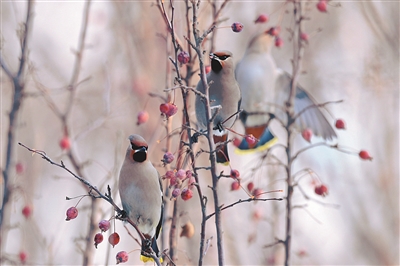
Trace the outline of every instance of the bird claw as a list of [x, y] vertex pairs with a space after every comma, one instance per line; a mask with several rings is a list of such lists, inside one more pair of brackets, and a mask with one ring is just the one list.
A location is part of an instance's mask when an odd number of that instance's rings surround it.
[[122, 211], [118, 213], [116, 217], [116, 218], [121, 220], [125, 220], [127, 217], [128, 216], [126, 211], [124, 210], [120, 210]]
[[222, 125], [223, 124], [219, 122], [213, 129], [214, 130], [219, 130], [220, 132], [224, 131], [224, 129]]
[[143, 246], [145, 247], [145, 251], [147, 252], [150, 251], [149, 253], [151, 253], [150, 247], [151, 247], [152, 242], [151, 239], [149, 239], [145, 238], [144, 240], [143, 238]]
[[197, 132], [193, 134], [191, 138], [191, 140], [195, 143], [199, 142], [198, 141], [198, 138], [201, 134]]

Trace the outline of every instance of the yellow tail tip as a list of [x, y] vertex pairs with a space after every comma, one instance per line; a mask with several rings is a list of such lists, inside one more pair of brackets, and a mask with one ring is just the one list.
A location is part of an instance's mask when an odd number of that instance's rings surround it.
[[[140, 256], [140, 260], [144, 262], [145, 263], [151, 261], [149, 262], [154, 262], [154, 259], [151, 257], [149, 257], [142, 255]], [[159, 259], [160, 263], [163, 263], [163, 260], [161, 256]]]
[[266, 150], [273, 146], [276, 142], [277, 144], [278, 139], [279, 138], [275, 137], [269, 141], [261, 146], [251, 149], [238, 149], [240, 148], [235, 149], [235, 153], [240, 155], [244, 155], [249, 154]]

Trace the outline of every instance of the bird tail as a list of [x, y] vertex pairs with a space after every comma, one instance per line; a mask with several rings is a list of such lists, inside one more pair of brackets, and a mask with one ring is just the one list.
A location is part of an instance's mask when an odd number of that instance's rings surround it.
[[213, 135], [214, 142], [217, 146], [217, 153], [216, 151], [217, 162], [226, 165], [228, 165], [230, 161], [228, 153], [228, 148], [226, 143], [224, 144], [220, 144], [227, 141], [228, 134], [226, 134], [221, 136]]
[[262, 151], [267, 149], [271, 147], [277, 142], [278, 138], [274, 136], [267, 126], [269, 125], [267, 124], [263, 124], [265, 125], [250, 127], [246, 127], [245, 130], [246, 135], [252, 134], [259, 141], [251, 145], [247, 143], [247, 142], [244, 138], [236, 150], [237, 155], [238, 154], [247, 154], [252, 153], [258, 151]]
[[[154, 259], [153, 258], [148, 256], [147, 254], [151, 252], [145, 242], [146, 241], [142, 241], [142, 245], [141, 252], [140, 260], [144, 262], [145, 263], [149, 261], [152, 261], [153, 263]], [[156, 255], [157, 256], [159, 256], [159, 249], [157, 245], [156, 238], [153, 238], [152, 240], [151, 247], [152, 249]], [[160, 263], [164, 262], [163, 261], [162, 257], [159, 258]]]

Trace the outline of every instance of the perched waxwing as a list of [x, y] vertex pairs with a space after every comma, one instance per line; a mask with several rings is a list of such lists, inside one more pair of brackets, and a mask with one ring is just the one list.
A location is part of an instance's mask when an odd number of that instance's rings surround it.
[[161, 230], [163, 206], [163, 197], [161, 181], [159, 174], [152, 164], [147, 158], [147, 152], [148, 146], [145, 140], [140, 135], [133, 135], [129, 136], [130, 143], [126, 152], [126, 156], [121, 169], [119, 179], [119, 190], [124, 212], [137, 226], [148, 241], [142, 241], [141, 254], [141, 260], [145, 262], [153, 259], [144, 255], [144, 252], [150, 253], [149, 246], [159, 256], [159, 250], [156, 242]]
[[[269, 121], [271, 117], [267, 113], [274, 115], [286, 123], [287, 119], [284, 111], [276, 106], [284, 106], [289, 96], [291, 85], [291, 76], [287, 73], [277, 67], [275, 62], [271, 54], [271, 51], [274, 41], [273, 37], [266, 31], [252, 38], [242, 59], [238, 64], [235, 71], [236, 78], [242, 91], [242, 100], [241, 107], [243, 110], [240, 115], [240, 119], [244, 125], [246, 134], [251, 134], [260, 141], [251, 146], [243, 139], [238, 148], [238, 153], [244, 153], [264, 150], [272, 146], [277, 140], [268, 127]], [[314, 108], [309, 108], [295, 121], [295, 126], [299, 132], [307, 128], [311, 128], [314, 134], [328, 140], [335, 138], [336, 134], [332, 127], [320, 110], [316, 107]], [[302, 87], [297, 86], [294, 107], [295, 113], [298, 113], [306, 107], [317, 103]]]
[[[240, 105], [241, 97], [241, 93], [234, 74], [234, 65], [232, 55], [232, 53], [228, 51], [219, 51], [210, 54], [211, 64], [211, 70], [207, 75], [207, 81], [209, 85], [209, 97], [210, 107], [212, 108], [213, 126], [213, 138], [218, 150], [216, 154], [217, 162], [225, 164], [229, 164], [229, 158], [227, 145], [218, 145], [218, 143], [224, 143], [228, 138], [228, 131], [226, 128], [232, 127], [237, 117]], [[207, 123], [205, 106], [200, 96], [197, 95], [195, 103], [196, 115], [199, 127], [203, 130], [206, 130]], [[205, 89], [201, 80], [197, 85], [197, 90], [205, 94]], [[221, 108], [215, 108], [219, 106]]]

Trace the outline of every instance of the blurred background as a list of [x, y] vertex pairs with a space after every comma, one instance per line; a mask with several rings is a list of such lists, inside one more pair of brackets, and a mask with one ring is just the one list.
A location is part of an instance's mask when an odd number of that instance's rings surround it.
[[[339, 145], [358, 151], [362, 149], [368, 150], [373, 157], [373, 161], [363, 161], [358, 157], [324, 147], [319, 147], [304, 153], [294, 165], [294, 172], [309, 167], [330, 190], [324, 199], [314, 193], [313, 177], [304, 176], [299, 184], [309, 200], [297, 189], [293, 196], [294, 204], [304, 207], [293, 209], [291, 265], [399, 265], [399, 2], [341, 2], [331, 1], [325, 14], [315, 8], [316, 2], [310, 2], [307, 12], [310, 19], [303, 24], [310, 37], [302, 62], [303, 73], [298, 80], [319, 102], [345, 100], [339, 104], [328, 105], [328, 120], [333, 123], [336, 118], [345, 119], [346, 131], [337, 131]], [[67, 124], [71, 145], [71, 152], [78, 161], [82, 175], [103, 192], [109, 184], [119, 206], [120, 202], [116, 189], [118, 174], [128, 142], [127, 137], [133, 133], [143, 135], [149, 142], [151, 159], [161, 174], [165, 173], [161, 161], [165, 146], [165, 119], [160, 114], [161, 97], [149, 97], [150, 92], [166, 98], [165, 89], [173, 86], [170, 77], [175, 75], [168, 59], [169, 39], [164, 21], [154, 1], [95, 1], [90, 5], [85, 45], [73, 100], [68, 86], [71, 82], [84, 12], [85, 1], [34, 2], [28, 46], [28, 63], [25, 75], [25, 95], [15, 126], [16, 141], [43, 151], [57, 162], [63, 160], [66, 166], [73, 169], [72, 162], [60, 145]], [[79, 216], [74, 220], [65, 222], [65, 211], [79, 201], [65, 199], [86, 194], [87, 190], [73, 177], [14, 143], [10, 184], [12, 192], [1, 230], [1, 263], [5, 265], [20, 264], [20, 253], [25, 252], [27, 265], [81, 265], [92, 212], [98, 221], [111, 218], [114, 213], [110, 205], [100, 200], [95, 204], [87, 196], [78, 204]], [[284, 235], [284, 202], [242, 203], [222, 213], [225, 259], [227, 265], [263, 265], [284, 263], [281, 246], [265, 247]], [[251, 36], [281, 23], [284, 47], [272, 49], [272, 53], [279, 67], [291, 73], [292, 43], [286, 28], [291, 28], [293, 21], [291, 4], [283, 6], [283, 1], [231, 1], [221, 12], [222, 23], [215, 36], [215, 48], [233, 51], [235, 63], [242, 57]], [[3, 60], [14, 73], [18, 69], [20, 53], [19, 33], [26, 16], [27, 3], [23, 2], [1, 2], [1, 44]], [[240, 171], [245, 181], [251, 180], [265, 191], [285, 188], [282, 171], [275, 167], [259, 166], [260, 154], [241, 156], [231, 153], [231, 166]], [[191, 220], [196, 232], [192, 238], [178, 238], [178, 265], [197, 265], [199, 247], [200, 211], [198, 196], [180, 204], [179, 226]], [[127, 233], [121, 221], [115, 221], [115, 230], [121, 235], [121, 242], [113, 249], [104, 241], [93, 253], [93, 265], [115, 264], [115, 255], [119, 250], [131, 251], [140, 248]], [[2, 70], [1, 77], [1, 163], [4, 170], [7, 134], [13, 89], [11, 81]], [[223, 179], [219, 183], [220, 202], [225, 205], [249, 197], [244, 190], [230, 191], [231, 180]], [[207, 266], [217, 264], [216, 241], [214, 220], [207, 222], [206, 240], [212, 237], [204, 262]], [[175, 30], [181, 41], [186, 35], [186, 5], [178, 0], [175, 5]], [[211, 9], [209, 1], [200, 3], [199, 28], [202, 33], [211, 23]], [[177, 129], [181, 126], [182, 104], [180, 93], [175, 93], [175, 102], [179, 109], [172, 121], [172, 128]], [[203, 191], [211, 200], [210, 176], [205, 172], [200, 178]], [[137, 113], [143, 110], [149, 112], [149, 121], [137, 126]], [[230, 25], [234, 22], [244, 23], [244, 30], [239, 33], [231, 32]], [[268, 14], [270, 19], [266, 24], [253, 24], [259, 14]], [[138, 250], [130, 254], [128, 265], [140, 264]], [[70, 107], [70, 111], [64, 125], [56, 111], [65, 112]], [[307, 145], [300, 136], [294, 142], [296, 150]], [[175, 135], [170, 151], [178, 153], [178, 139]], [[21, 211], [29, 205], [31, 212], [28, 218]], [[190, 85], [195, 86], [199, 80], [196, 73]], [[208, 165], [204, 155], [197, 165]], [[230, 171], [228, 167], [219, 166], [219, 170]], [[164, 227], [167, 237], [169, 228], [168, 222]], [[282, 192], [270, 196], [284, 197]], [[207, 213], [214, 212], [209, 203]], [[195, 119], [191, 108], [189, 115]]]

